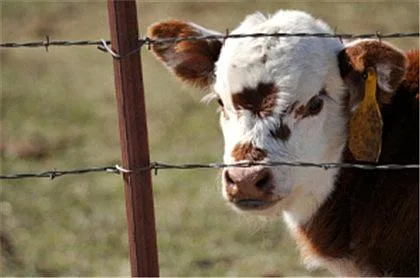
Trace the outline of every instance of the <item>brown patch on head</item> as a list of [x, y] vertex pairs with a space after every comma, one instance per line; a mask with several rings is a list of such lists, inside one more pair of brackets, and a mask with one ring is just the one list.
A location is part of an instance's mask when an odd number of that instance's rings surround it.
[[287, 124], [284, 124], [282, 120], [280, 124], [280, 125], [275, 131], [271, 133], [273, 137], [277, 138], [283, 141], [287, 141], [289, 138], [291, 134], [291, 131]]
[[[183, 81], [204, 88], [208, 86], [212, 82], [214, 65], [218, 58], [222, 44], [219, 40], [198, 40], [196, 41], [181, 41], [177, 43], [156, 43], [152, 44], [151, 48], [155, 55]], [[164, 22], [159, 22], [149, 27], [148, 31], [148, 35], [152, 40], [157, 39], [195, 37], [205, 35], [202, 30], [188, 23], [176, 20], [172, 20]]]
[[251, 111], [252, 113], [261, 117], [265, 117], [270, 115], [274, 109], [276, 105], [277, 95], [277, 89], [275, 85], [271, 83], [267, 84], [263, 83], [259, 83], [257, 88], [245, 88], [242, 92], [233, 94], [232, 99], [235, 110], [243, 109]]
[[231, 154], [235, 161], [249, 160], [250, 161], [260, 161], [267, 157], [267, 155], [265, 151], [261, 149], [257, 148], [256, 148], [252, 145], [253, 144], [249, 142], [247, 143], [241, 144], [237, 144], [234, 148]]

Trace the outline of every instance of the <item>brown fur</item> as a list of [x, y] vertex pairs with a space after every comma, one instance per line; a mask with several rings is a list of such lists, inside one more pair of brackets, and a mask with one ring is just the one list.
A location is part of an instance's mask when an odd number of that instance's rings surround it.
[[323, 103], [321, 99], [321, 103], [318, 109], [314, 110], [312, 110], [312, 106], [311, 106], [315, 101], [319, 100], [319, 96], [314, 96], [305, 104], [300, 105], [295, 111], [294, 118], [297, 119], [299, 118], [302, 119], [306, 118], [310, 116], [314, 116], [320, 113], [323, 107]]
[[245, 88], [242, 92], [233, 94], [232, 99], [234, 106], [236, 110], [242, 109], [246, 109], [259, 116], [264, 117], [269, 116], [272, 112], [276, 105], [277, 97], [277, 89], [274, 84], [267, 84], [261, 83], [255, 88]]
[[[417, 169], [393, 171], [389, 170], [381, 170], [365, 171], [357, 169], [341, 169], [337, 178], [335, 189], [331, 195], [315, 214], [298, 232], [302, 242], [308, 246], [306, 250], [323, 257], [336, 258], [346, 258], [352, 260], [361, 271], [371, 270], [375, 275], [396, 276], [419, 276], [419, 173]], [[383, 105], [381, 109], [384, 124], [382, 152], [378, 164], [396, 163], [401, 164], [419, 164], [419, 105], [418, 98], [419, 88], [418, 77], [419, 73], [417, 52], [408, 53], [409, 64], [407, 68], [406, 78], [401, 84], [389, 104]], [[348, 149], [344, 153], [344, 162], [357, 162], [352, 156]]]
[[407, 67], [407, 70], [405, 74], [405, 81], [403, 85], [406, 88], [410, 91], [417, 91], [416, 97], [418, 100], [419, 92], [418, 94], [419, 78], [419, 71], [418, 73], [419, 65], [419, 54], [420, 56], [419, 50], [414, 50], [410, 51], [406, 54], [407, 58], [410, 62]]
[[285, 124], [281, 121], [280, 125], [272, 134], [272, 136], [279, 139], [283, 141], [287, 141], [289, 138], [291, 134], [291, 131], [287, 124]]
[[302, 116], [305, 112], [305, 106], [307, 106], [303, 104], [301, 105], [295, 109], [294, 118], [296, 119]]
[[[404, 54], [398, 51], [394, 48], [386, 43], [372, 40], [368, 40], [346, 48], [340, 55], [340, 66], [341, 72], [347, 79], [351, 79], [351, 82], [346, 82], [360, 85], [364, 82], [362, 77], [365, 71], [369, 67], [375, 67], [378, 61], [388, 61], [392, 65], [392, 69], [389, 75], [388, 83], [392, 89], [397, 88], [405, 72], [406, 66], [406, 59], [404, 58]], [[390, 102], [393, 94], [389, 92], [384, 92], [380, 89], [377, 97], [380, 104], [386, 104]], [[354, 94], [352, 97], [356, 102], [362, 99], [364, 90], [358, 86], [353, 90], [361, 93], [359, 94]]]
[[[214, 65], [218, 58], [222, 44], [219, 40], [199, 40], [195, 41], [181, 41], [177, 43], [154, 43], [151, 48], [156, 56], [162, 61], [183, 81], [202, 88], [207, 88], [212, 81], [213, 75]], [[202, 35], [199, 30], [184, 22], [176, 20], [169, 20], [171, 21], [161, 22], [150, 26], [148, 30], [148, 36], [152, 39], [177, 38], [193, 37]]]
[[267, 155], [265, 151], [261, 149], [257, 148], [256, 148], [251, 144], [253, 143], [247, 143], [243, 144], [237, 144], [234, 148], [232, 152], [232, 156], [235, 160], [236, 161], [246, 160], [253, 161], [260, 161], [267, 157]]

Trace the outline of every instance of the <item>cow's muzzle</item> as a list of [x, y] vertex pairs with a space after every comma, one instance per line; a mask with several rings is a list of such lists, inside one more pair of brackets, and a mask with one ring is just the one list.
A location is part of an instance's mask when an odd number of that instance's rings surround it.
[[223, 170], [223, 182], [224, 188], [228, 201], [232, 203], [237, 207], [243, 210], [263, 210], [269, 208], [281, 200], [280, 196], [274, 193], [275, 186], [273, 180], [271, 169], [258, 166], [245, 168], [231, 168]]

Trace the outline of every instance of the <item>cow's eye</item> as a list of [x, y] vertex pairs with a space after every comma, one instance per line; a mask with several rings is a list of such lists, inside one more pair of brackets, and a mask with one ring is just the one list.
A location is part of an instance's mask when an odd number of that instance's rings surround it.
[[224, 107], [224, 105], [223, 101], [219, 98], [217, 99], [217, 103], [218, 103], [220, 107]]
[[312, 98], [309, 104], [308, 109], [308, 114], [313, 115], [314, 115], [318, 114], [321, 110], [323, 106], [323, 102], [322, 98], [321, 98], [317, 96], [317, 97]]

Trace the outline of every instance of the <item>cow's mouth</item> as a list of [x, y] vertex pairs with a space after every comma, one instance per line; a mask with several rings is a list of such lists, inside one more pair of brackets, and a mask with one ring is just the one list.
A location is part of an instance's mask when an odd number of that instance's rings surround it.
[[231, 202], [238, 208], [245, 211], [257, 210], [261, 211], [272, 207], [278, 203], [281, 199], [282, 198], [277, 198], [279, 199], [271, 200], [251, 199], [232, 200]]

